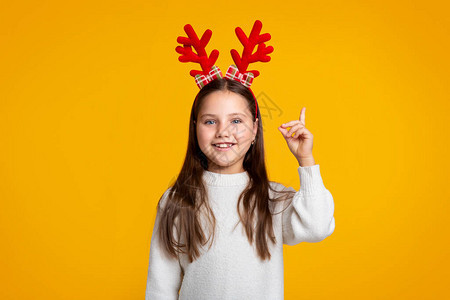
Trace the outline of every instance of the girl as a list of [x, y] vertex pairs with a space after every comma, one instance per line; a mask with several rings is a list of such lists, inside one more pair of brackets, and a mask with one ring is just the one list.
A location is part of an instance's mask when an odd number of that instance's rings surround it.
[[298, 171], [301, 187], [299, 191], [268, 179], [265, 163], [263, 131], [259, 108], [252, 92], [246, 85], [230, 76], [223, 78], [219, 75], [202, 86], [191, 108], [187, 153], [180, 173], [174, 184], [163, 193], [158, 203], [155, 224], [152, 234], [146, 291], [146, 299], [284, 299], [283, 244], [295, 245], [301, 242], [319, 242], [333, 233], [335, 226], [333, 197], [323, 184], [319, 168], [312, 155], [313, 136], [305, 127], [305, 108], [301, 109], [300, 119], [283, 124], [278, 128], [299, 164]]

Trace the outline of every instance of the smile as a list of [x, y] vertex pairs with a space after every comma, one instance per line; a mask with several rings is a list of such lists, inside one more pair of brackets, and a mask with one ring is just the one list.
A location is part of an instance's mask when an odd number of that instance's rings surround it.
[[212, 144], [217, 150], [222, 151], [227, 151], [231, 149], [234, 145], [235, 144], [229, 143], [221, 143], [219, 144]]

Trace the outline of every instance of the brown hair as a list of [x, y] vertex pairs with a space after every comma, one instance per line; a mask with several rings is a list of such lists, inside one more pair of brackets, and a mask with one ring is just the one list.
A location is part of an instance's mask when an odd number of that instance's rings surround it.
[[[203, 171], [208, 169], [208, 159], [200, 149], [197, 141], [196, 128], [195, 124], [199, 110], [205, 97], [215, 91], [230, 91], [241, 95], [246, 99], [254, 121], [256, 114], [260, 117], [259, 104], [257, 113], [255, 105], [255, 100], [252, 92], [238, 81], [223, 78], [211, 81], [200, 90], [192, 106], [189, 125], [188, 146], [183, 166], [174, 184], [168, 189], [167, 198], [164, 207], [161, 207], [162, 195], [158, 203], [160, 210], [159, 237], [162, 245], [172, 257], [176, 258], [179, 253], [187, 254], [191, 263], [201, 255], [199, 248], [214, 238], [216, 220], [207, 198], [206, 188], [202, 179]], [[276, 241], [273, 230], [272, 221], [272, 213], [269, 201], [283, 201], [292, 198], [294, 191], [276, 191], [269, 183], [265, 165], [264, 144], [262, 123], [259, 119], [255, 143], [251, 145], [244, 158], [243, 167], [248, 173], [250, 179], [248, 185], [241, 194], [237, 206], [237, 210], [250, 244], [255, 240], [258, 256], [263, 260], [271, 258], [267, 242], [267, 236], [274, 245]], [[202, 228], [202, 221], [201, 217], [205, 217], [209, 225], [210, 234], [207, 239]], [[269, 199], [269, 189], [282, 196], [274, 199]], [[174, 236], [176, 231], [178, 236]]]

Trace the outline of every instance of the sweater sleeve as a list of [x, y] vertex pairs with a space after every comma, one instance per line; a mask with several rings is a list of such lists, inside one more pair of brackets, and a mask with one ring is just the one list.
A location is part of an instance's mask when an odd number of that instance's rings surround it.
[[[321, 241], [332, 234], [335, 228], [334, 209], [334, 203], [332, 195], [325, 187], [321, 177], [319, 165], [317, 164], [312, 166], [304, 167], [299, 166], [298, 170], [301, 186], [299, 191], [295, 193], [288, 206], [282, 215], [282, 222], [283, 244], [291, 245], [295, 245], [301, 242], [317, 242]], [[288, 188], [294, 191], [296, 191], [292, 188]]]
[[[158, 233], [159, 221], [161, 217], [161, 209], [159, 205], [158, 208], [151, 240], [149, 260], [147, 283], [146, 287], [145, 300], [171, 300], [178, 299], [178, 293], [182, 279], [182, 272], [179, 260], [171, 257], [165, 252], [159, 240]], [[166, 191], [163, 196], [162, 200], [164, 201], [169, 191]]]

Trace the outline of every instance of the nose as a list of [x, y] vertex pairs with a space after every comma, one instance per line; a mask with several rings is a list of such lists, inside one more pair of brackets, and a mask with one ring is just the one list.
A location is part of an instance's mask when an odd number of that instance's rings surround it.
[[221, 123], [220, 127], [219, 125], [216, 134], [216, 136], [217, 138], [222, 137], [228, 137], [229, 135], [229, 131], [230, 129], [227, 123]]

